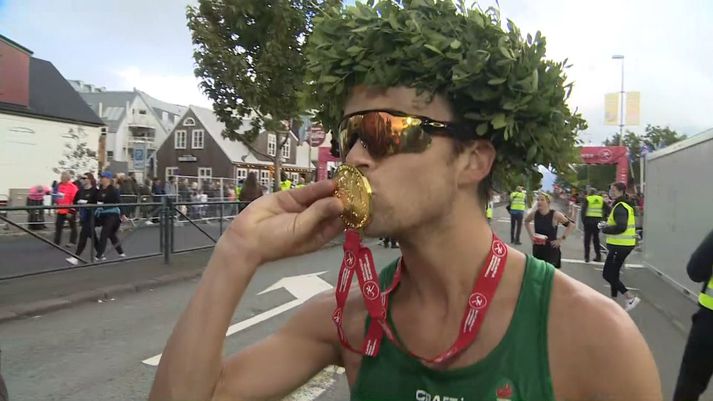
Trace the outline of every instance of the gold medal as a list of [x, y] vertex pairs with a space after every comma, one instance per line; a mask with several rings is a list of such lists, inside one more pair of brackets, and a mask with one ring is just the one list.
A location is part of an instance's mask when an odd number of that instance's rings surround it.
[[334, 196], [341, 200], [344, 206], [344, 209], [341, 217], [347, 228], [354, 229], [360, 229], [366, 226], [369, 221], [371, 210], [371, 201], [372, 191], [369, 183], [366, 177], [356, 168], [349, 165], [343, 164], [338, 168], [334, 177], [336, 188]]

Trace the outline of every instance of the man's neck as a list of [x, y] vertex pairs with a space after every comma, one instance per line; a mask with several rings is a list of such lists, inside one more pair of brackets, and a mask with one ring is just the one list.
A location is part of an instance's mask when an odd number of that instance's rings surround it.
[[440, 224], [427, 226], [410, 232], [408, 236], [399, 239], [405, 267], [402, 282], [402, 291], [406, 292], [409, 298], [419, 303], [427, 304], [439, 303], [436, 307], [448, 310], [462, 308], [463, 304], [472, 290], [474, 283], [485, 263], [491, 247], [492, 239], [492, 232], [483, 215], [475, 205], [469, 203], [468, 207], [454, 207], [453, 212]]

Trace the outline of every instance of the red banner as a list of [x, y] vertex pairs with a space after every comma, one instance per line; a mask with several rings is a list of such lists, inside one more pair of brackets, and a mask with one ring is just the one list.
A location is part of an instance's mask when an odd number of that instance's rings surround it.
[[628, 181], [628, 163], [629, 151], [627, 147], [621, 146], [592, 146], [590, 147], [582, 147], [580, 153], [583, 163], [588, 164], [600, 165], [603, 164], [617, 164], [616, 181], [627, 183]]
[[318, 157], [317, 180], [319, 181], [324, 180], [328, 178], [327, 163], [331, 161], [337, 161], [341, 160], [332, 156], [330, 147], [318, 147]]

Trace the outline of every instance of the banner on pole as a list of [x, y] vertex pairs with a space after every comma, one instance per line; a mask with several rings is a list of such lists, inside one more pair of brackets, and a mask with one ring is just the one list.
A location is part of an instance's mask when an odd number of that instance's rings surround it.
[[605, 95], [605, 114], [604, 119], [605, 125], [611, 125], [615, 126], [619, 125], [619, 101], [620, 93], [609, 93]]
[[636, 126], [640, 124], [640, 92], [626, 92], [626, 107], [625, 122], [627, 126]]

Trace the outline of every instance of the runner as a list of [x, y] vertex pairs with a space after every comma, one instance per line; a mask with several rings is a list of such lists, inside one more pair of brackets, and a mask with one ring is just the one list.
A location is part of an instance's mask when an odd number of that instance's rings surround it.
[[[105, 253], [108, 238], [121, 258], [126, 256], [120, 241], [117, 236], [122, 220], [122, 216], [120, 208], [115, 206], [109, 206], [107, 207], [101, 207], [96, 209], [95, 213], [98, 223], [101, 227], [101, 232], [97, 247], [97, 253], [96, 258], [101, 261], [106, 260]], [[120, 203], [120, 196], [118, 191], [112, 184], [113, 173], [106, 171], [100, 174], [100, 187], [97, 196], [97, 204], [101, 205], [104, 204], [111, 205]]]
[[[88, 239], [93, 238], [96, 240], [92, 246], [97, 247], [98, 243], [96, 239], [96, 233], [93, 237], [92, 233], [97, 224], [95, 220], [93, 225], [91, 216], [95, 210], [90, 208], [79, 208], [78, 211], [81, 228], [79, 239], [75, 253], [78, 257], [82, 255]], [[75, 197], [73, 203], [80, 205], [96, 204], [98, 191], [96, 179], [92, 173], [88, 172], [80, 177], [80, 182], [82, 187]], [[64, 259], [71, 264], [76, 265], [80, 262], [75, 256]]]
[[[488, 227], [484, 212], [495, 158], [495, 179], [505, 171], [522, 172], [548, 160], [556, 163], [562, 144], [573, 147], [580, 121], [566, 106], [560, 68], [540, 59], [546, 50], [540, 35], [532, 46], [502, 31], [493, 16], [472, 8], [463, 16], [451, 1], [377, 2], [328, 11], [316, 21], [308, 49], [310, 95], [322, 124], [339, 135], [339, 153], [351, 174], [363, 173], [371, 187], [370, 214], [362, 233], [370, 238], [393, 237], [400, 241], [402, 257], [382, 270], [379, 287], [367, 249], [358, 246], [358, 232], [348, 231], [345, 256], [335, 294], [325, 293], [308, 302], [276, 333], [223, 360], [226, 329], [258, 268], [268, 262], [313, 251], [343, 232], [342, 211], [355, 211], [354, 204], [334, 198], [335, 182], [325, 180], [297, 190], [277, 192], [258, 199], [237, 217], [219, 240], [193, 297], [168, 340], [149, 398], [153, 400], [281, 399], [329, 365], [344, 366], [352, 400], [600, 400], [661, 401], [660, 382], [651, 353], [635, 325], [624, 311], [590, 288], [538, 260], [506, 246]], [[543, 114], [513, 111], [535, 99]], [[361, 294], [347, 295], [353, 273], [359, 277]], [[540, 84], [521, 87], [519, 82], [534, 76]], [[519, 99], [503, 108], [505, 92]], [[523, 89], [531, 92], [530, 98], [516, 94]], [[523, 128], [507, 130], [508, 122]], [[522, 156], [534, 148], [528, 161]], [[544, 139], [548, 146], [535, 146]]]
[[628, 203], [626, 197], [626, 184], [619, 182], [610, 185], [610, 196], [614, 201], [607, 222], [601, 222], [599, 226], [607, 237], [606, 241], [608, 252], [603, 269], [603, 278], [609, 283], [611, 290], [611, 297], [616, 300], [618, 293], [623, 294], [626, 298], [623, 306], [626, 311], [630, 311], [638, 305], [640, 299], [630, 293], [619, 277], [626, 258], [633, 250], [636, 244], [635, 220], [633, 208]]
[[[562, 244], [571, 233], [575, 227], [563, 213], [550, 209], [550, 196], [544, 193], [539, 193], [537, 197], [537, 208], [525, 217], [525, 226], [533, 245], [532, 255], [537, 258], [551, 264], [556, 268], [561, 268], [561, 252], [560, 248]], [[566, 229], [562, 237], [558, 238], [558, 227], [561, 223]], [[534, 234], [531, 224], [534, 219]], [[538, 237], [543, 236], [547, 238]]]

